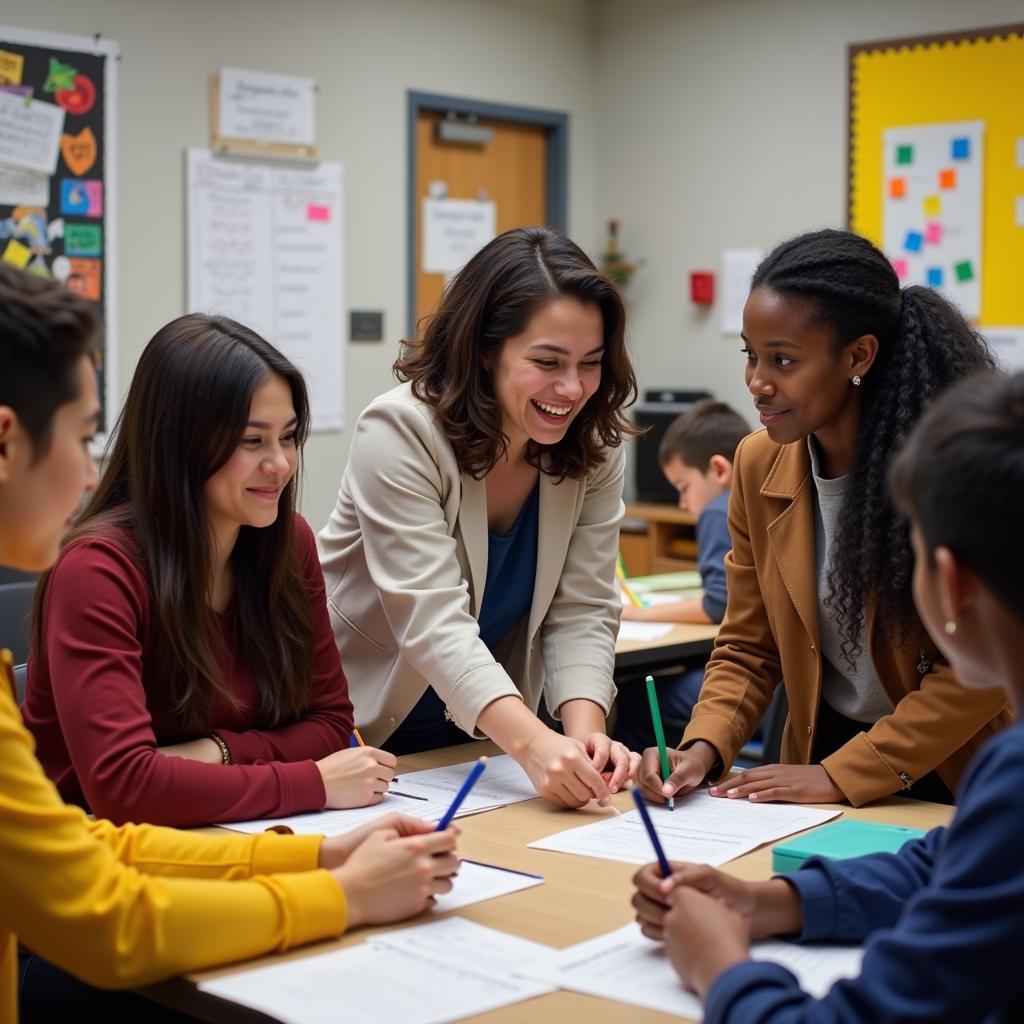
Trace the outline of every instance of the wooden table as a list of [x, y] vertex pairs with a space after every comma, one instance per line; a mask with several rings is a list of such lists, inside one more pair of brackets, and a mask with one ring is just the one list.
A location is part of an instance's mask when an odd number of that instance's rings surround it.
[[710, 657], [719, 626], [714, 624], [676, 624], [666, 636], [654, 641], [620, 641], [616, 643], [615, 672], [627, 670], [632, 671], [643, 669], [653, 672], [657, 669], [699, 657]]
[[[546, 884], [450, 912], [518, 936], [560, 948], [606, 933], [633, 920], [631, 905], [633, 865], [526, 848], [529, 842], [599, 819], [610, 813], [593, 805], [578, 811], [561, 811], [538, 799], [459, 819], [462, 834], [459, 846], [460, 856], [543, 875]], [[585, 1021], [589, 1024], [667, 1024], [682, 1018], [563, 990], [466, 1020], [483, 1024], [538, 1024], [550, 1021]], [[227, 968], [173, 980], [145, 990], [149, 996], [210, 1022], [267, 1021], [261, 1014], [201, 993], [193, 986], [195, 981], [283, 961], [284, 957], [267, 957]], [[848, 817], [927, 829], [947, 822], [953, 810], [949, 807], [893, 797], [865, 809], [842, 808]], [[401, 758], [400, 770], [410, 771], [467, 761], [486, 753], [501, 753], [493, 744], [481, 742]], [[723, 870], [750, 881], [771, 876], [770, 847], [763, 847], [725, 865]], [[361, 943], [368, 935], [383, 929], [359, 929], [335, 941], [314, 944], [284, 955], [291, 960]], [[632, 798], [623, 791], [613, 799], [619, 810], [632, 808]], [[404, 928], [436, 918], [431, 914], [389, 928]], [[339, 992], [339, 1021], [344, 1021], [344, 992]]]

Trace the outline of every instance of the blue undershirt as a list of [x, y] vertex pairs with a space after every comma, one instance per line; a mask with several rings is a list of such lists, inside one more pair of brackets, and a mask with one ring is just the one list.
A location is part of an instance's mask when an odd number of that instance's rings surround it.
[[[539, 527], [539, 484], [534, 487], [509, 531], [501, 535], [489, 530], [487, 572], [478, 622], [481, 639], [492, 653], [505, 638], [530, 611], [535, 584]], [[416, 705], [385, 745], [387, 749], [403, 754], [467, 740], [467, 735], [444, 717], [445, 706], [432, 686], [428, 688]]]

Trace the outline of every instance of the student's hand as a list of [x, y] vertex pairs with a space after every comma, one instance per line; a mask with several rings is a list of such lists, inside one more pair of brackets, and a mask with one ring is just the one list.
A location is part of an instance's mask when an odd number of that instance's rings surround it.
[[647, 748], [643, 754], [639, 774], [640, 786], [645, 797], [655, 803], [665, 803], [668, 796], [681, 796], [691, 791], [702, 783], [718, 759], [718, 753], [711, 744], [699, 740], [684, 752], [670, 747], [667, 752], [672, 771], [668, 779], [662, 782], [660, 755], [657, 747]]
[[725, 970], [749, 957], [748, 923], [742, 916], [722, 902], [696, 889], [684, 886], [675, 889], [671, 896], [671, 905], [664, 919], [664, 936], [666, 951], [673, 966], [686, 986], [694, 990], [703, 1001], [714, 980]]
[[592, 764], [601, 774], [608, 787], [610, 793], [614, 794], [620, 791], [627, 781], [635, 781], [641, 759], [639, 754], [631, 751], [622, 743], [614, 741], [603, 732], [596, 732], [581, 738], [584, 744]]
[[772, 935], [798, 934], [803, 928], [802, 906], [795, 889], [782, 879], [749, 883], [702, 864], [671, 862], [672, 874], [668, 879], [663, 878], [657, 863], [648, 864], [632, 878], [636, 888], [632, 903], [637, 912], [637, 920], [646, 936], [658, 941], [664, 940], [664, 922], [674, 891], [681, 887], [693, 888], [716, 900], [735, 912], [748, 924], [748, 938], [754, 939]]
[[397, 760], [393, 754], [373, 747], [359, 747], [340, 750], [316, 762], [322, 777], [326, 795], [325, 808], [336, 809], [360, 807], [379, 803], [394, 776]]
[[773, 764], [746, 770], [733, 777], [710, 788], [710, 795], [761, 802], [778, 801], [782, 802], [833, 803], [846, 801], [845, 796], [832, 780], [822, 765]]
[[332, 873], [344, 890], [348, 907], [348, 927], [396, 922], [420, 913], [434, 904], [436, 895], [451, 891], [460, 863], [455, 853], [458, 830], [452, 827], [441, 832], [403, 836], [394, 828], [374, 830], [351, 854], [345, 864]]
[[[403, 814], [392, 812], [342, 835], [327, 836], [322, 840], [319, 857], [318, 867], [331, 870], [341, 867], [348, 859], [358, 846], [374, 832], [388, 830], [404, 837], [429, 834], [435, 830], [435, 824]], [[454, 830], [458, 833], [458, 827], [453, 825]]]
[[[545, 727], [528, 742], [518, 760], [540, 796], [557, 805], [569, 808], [581, 807], [595, 798], [600, 806], [606, 806], [610, 801], [609, 784], [595, 765], [594, 760], [601, 757], [601, 769], [607, 764], [611, 748], [603, 755], [596, 750], [592, 750], [581, 740], [559, 734]], [[621, 744], [608, 743], [625, 751]], [[620, 751], [618, 765], [622, 765], [622, 756]]]

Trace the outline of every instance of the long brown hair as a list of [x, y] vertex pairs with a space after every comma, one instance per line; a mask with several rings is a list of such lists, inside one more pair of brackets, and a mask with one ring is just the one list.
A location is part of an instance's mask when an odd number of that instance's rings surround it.
[[521, 333], [543, 304], [563, 296], [597, 306], [602, 314], [604, 347], [600, 386], [575, 417], [564, 438], [553, 447], [528, 442], [526, 460], [557, 478], [579, 478], [606, 459], [606, 448], [618, 446], [624, 438], [639, 433], [622, 411], [637, 398], [637, 383], [624, 341], [625, 311], [619, 292], [609, 279], [600, 274], [584, 252], [561, 232], [541, 226], [508, 230], [481, 249], [452, 280], [418, 341], [409, 341], [393, 369], [398, 379], [411, 382], [414, 394], [434, 407], [436, 420], [453, 447], [461, 470], [482, 478], [504, 454], [510, 441], [502, 429], [502, 413], [487, 364], [495, 361], [506, 340]]
[[[153, 657], [161, 667], [167, 705], [189, 729], [208, 728], [214, 699], [237, 703], [223, 680], [209, 599], [212, 575], [212, 541], [203, 494], [204, 482], [228, 461], [246, 430], [253, 392], [274, 374], [288, 383], [297, 418], [295, 433], [299, 454], [309, 426], [309, 404], [303, 376], [280, 352], [253, 331], [227, 318], [189, 313], [158, 330], [141, 355], [114, 433], [107, 467], [82, 516], [64, 545], [95, 535], [117, 540], [121, 527], [132, 534], [151, 587], [160, 648]], [[308, 597], [295, 547], [294, 524], [298, 472], [280, 495], [278, 519], [266, 528], [241, 527], [231, 558], [238, 629], [261, 693], [261, 715], [268, 728], [298, 716], [308, 704], [312, 683], [312, 631]], [[33, 646], [41, 650], [47, 573], [37, 589], [33, 623]]]

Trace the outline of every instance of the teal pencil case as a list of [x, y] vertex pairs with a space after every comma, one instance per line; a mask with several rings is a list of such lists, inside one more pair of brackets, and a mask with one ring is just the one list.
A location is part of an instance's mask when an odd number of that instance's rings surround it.
[[788, 842], [775, 846], [772, 851], [772, 870], [780, 874], [798, 869], [808, 858], [816, 856], [831, 859], [845, 859], [878, 852], [897, 852], [907, 841], [925, 835], [925, 831], [907, 827], [848, 819], [844, 819], [799, 836]]

